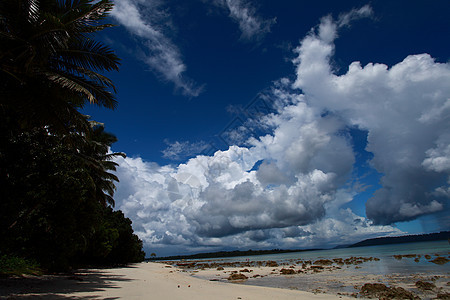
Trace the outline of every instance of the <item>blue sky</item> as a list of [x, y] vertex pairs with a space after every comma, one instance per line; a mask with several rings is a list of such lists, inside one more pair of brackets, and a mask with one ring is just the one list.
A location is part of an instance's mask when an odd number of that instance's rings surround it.
[[119, 106], [115, 112], [88, 106], [83, 111], [102, 123], [120, 139], [111, 150], [127, 153], [128, 158], [119, 160], [116, 206], [132, 219], [135, 232], [144, 240], [144, 250], [164, 255], [221, 250], [326, 247], [355, 242], [368, 237], [448, 230], [450, 151], [449, 116], [450, 110], [449, 19], [450, 7], [447, 1], [353, 1], [151, 0], [119, 0], [109, 20], [118, 26], [102, 33], [99, 38], [112, 47], [122, 59], [121, 72], [109, 74], [117, 86]]

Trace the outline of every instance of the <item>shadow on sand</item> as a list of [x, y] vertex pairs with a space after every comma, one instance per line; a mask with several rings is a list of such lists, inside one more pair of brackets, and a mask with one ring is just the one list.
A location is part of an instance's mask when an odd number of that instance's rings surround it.
[[[110, 289], [119, 288], [117, 282], [133, 281], [133, 279], [126, 278], [121, 275], [115, 275], [105, 271], [109, 269], [87, 269], [85, 270], [79, 270], [71, 274], [35, 276], [29, 276], [21, 278], [14, 278], [0, 279], [0, 300], [27, 299], [48, 299], [52, 300], [73, 299], [99, 299], [99, 296], [93, 295], [97, 292], [105, 290], [106, 288]], [[75, 296], [76, 293], [92, 293], [92, 295]], [[117, 297], [110, 297], [108, 298], [101, 298], [109, 300], [118, 299]], [[126, 268], [134, 268], [132, 265]]]

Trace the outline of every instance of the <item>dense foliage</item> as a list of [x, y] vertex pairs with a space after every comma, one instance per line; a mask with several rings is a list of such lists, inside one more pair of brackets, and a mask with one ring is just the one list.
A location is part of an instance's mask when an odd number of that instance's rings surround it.
[[321, 249], [282, 249], [260, 250], [254, 250], [248, 249], [250, 250], [242, 250], [224, 251], [201, 253], [189, 255], [182, 255], [162, 257], [153, 257], [153, 255], [147, 260], [153, 260], [157, 261], [160, 260], [187, 260], [211, 258], [220, 258], [237, 257], [248, 256], [267, 255], [272, 254], [293, 253], [309, 251], [323, 250]]
[[110, 48], [93, 39], [93, 33], [110, 26], [101, 22], [112, 8], [112, 1], [104, 0], [92, 5], [90, 0], [1, 0], [0, 6], [0, 105], [7, 118], [14, 117], [22, 127], [45, 126], [55, 132], [66, 133], [68, 124], [80, 131], [88, 130], [89, 125], [77, 109], [89, 102], [109, 108], [115, 108], [114, 87], [110, 79], [101, 74], [102, 71], [118, 70], [119, 59]]
[[93, 4], [91, 0], [1, 0], [0, 6], [0, 252], [3, 261], [35, 260], [49, 270], [60, 270], [88, 263], [114, 264], [141, 261], [144, 257], [141, 241], [133, 233], [130, 220], [119, 211], [115, 212], [111, 208], [114, 204], [113, 195], [117, 178], [112, 172], [116, 167], [113, 157], [125, 154], [108, 152], [116, 137], [104, 131], [104, 125], [91, 121], [78, 111], [88, 102], [109, 108], [115, 108], [114, 85], [100, 72], [118, 69], [119, 60], [110, 48], [93, 39], [93, 33], [111, 26], [101, 22], [112, 7], [111, 0], [103, 0]]
[[103, 125], [95, 124], [92, 129], [89, 140], [75, 132], [70, 140], [77, 141], [77, 145], [64, 143], [64, 137], [49, 134], [45, 129], [36, 129], [30, 132], [24, 132], [11, 138], [0, 146], [1, 186], [0, 203], [2, 247], [3, 252], [34, 258], [47, 268], [54, 269], [66, 268], [75, 264], [90, 263], [122, 263], [143, 260], [142, 244], [133, 233], [130, 220], [124, 217], [121, 212], [115, 212], [106, 204], [113, 204], [112, 195], [116, 176], [107, 171], [115, 169], [115, 163], [110, 159], [122, 153], [108, 153], [108, 146], [115, 141], [115, 137], [103, 131]]
[[368, 239], [362, 241], [349, 246], [350, 247], [360, 247], [378, 245], [395, 244], [406, 243], [423, 242], [445, 240], [450, 240], [450, 231], [442, 231], [438, 233], [421, 234], [417, 235], [409, 235], [390, 237], [383, 237]]
[[0, 258], [0, 277], [6, 277], [15, 275], [16, 276], [20, 276], [26, 274], [41, 275], [41, 269], [38, 264], [34, 261], [11, 255], [2, 255]]

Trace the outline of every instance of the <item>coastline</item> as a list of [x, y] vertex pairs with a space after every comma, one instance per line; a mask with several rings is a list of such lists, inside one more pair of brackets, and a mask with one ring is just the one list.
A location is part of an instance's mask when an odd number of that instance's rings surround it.
[[322, 293], [331, 295], [358, 298], [402, 299], [450, 299], [450, 273], [446, 265], [450, 260], [450, 252], [446, 251], [439, 254], [426, 255], [416, 254], [397, 254], [388, 256], [372, 257], [353, 256], [344, 258], [335, 258], [318, 257], [312, 260], [306, 260], [302, 258], [278, 260], [243, 260], [239, 261], [223, 260], [214, 260], [166, 261], [165, 264], [170, 264], [195, 277], [207, 280], [222, 282], [238, 282], [243, 285], [258, 286], [296, 290], [318, 294]]
[[450, 253], [446, 248], [433, 254], [408, 254], [404, 251], [396, 252], [401, 254], [385, 255], [380, 258], [370, 256], [330, 257], [322, 256], [327, 252], [321, 252], [319, 257], [306, 259], [294, 258], [279, 260], [252, 260], [245, 258], [239, 261], [225, 260], [187, 260], [152, 262], [145, 262], [118, 268], [78, 270], [71, 274], [35, 276], [26, 276], [19, 278], [0, 279], [0, 300], [7, 299], [147, 299], [276, 299], [365, 299], [369, 298], [398, 299], [450, 299], [450, 274], [446, 265], [450, 260]]
[[181, 269], [160, 263], [147, 263], [143, 262], [126, 267], [109, 269], [98, 269], [80, 270], [70, 276], [66, 275], [48, 275], [40, 277], [27, 276], [26, 278], [0, 279], [0, 299], [143, 299], [197, 299], [201, 300], [216, 299], [268, 300], [273, 299], [351, 299], [347, 297], [327, 294], [315, 294], [303, 291], [244, 285], [239, 284], [210, 281], [193, 277]]

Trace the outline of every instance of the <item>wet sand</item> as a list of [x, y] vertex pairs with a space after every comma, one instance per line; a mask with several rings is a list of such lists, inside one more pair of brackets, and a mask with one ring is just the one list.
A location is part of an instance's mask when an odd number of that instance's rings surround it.
[[125, 268], [81, 270], [71, 275], [46, 276], [38, 277], [28, 276], [27, 278], [5, 279], [0, 280], [0, 299], [109, 299], [197, 299], [201, 300], [220, 299], [241, 299], [245, 300], [256, 299], [343, 299], [335, 295], [320, 294], [316, 295], [306, 292], [294, 290], [242, 285], [205, 280], [193, 277], [188, 272], [160, 263], [140, 263]]
[[[437, 272], [395, 273], [386, 274], [373, 272], [377, 266], [383, 265], [377, 257], [357, 257], [326, 259], [319, 259], [315, 261], [309, 261], [294, 259], [282, 262], [270, 261], [240, 261], [234, 262], [217, 260], [213, 261], [170, 261], [155, 263], [140, 263], [121, 268], [79, 270], [71, 275], [47, 275], [39, 277], [29, 276], [21, 278], [0, 279], [0, 299], [149, 299], [309, 299], [349, 299], [353, 298], [410, 299], [450, 299], [450, 275], [447, 263], [449, 256], [436, 261], [437, 255], [428, 257], [426, 263], [438, 264]], [[409, 255], [397, 256], [392, 261], [404, 259], [417, 261], [418, 256]]]
[[[350, 257], [345, 259], [321, 259], [314, 261], [291, 260], [282, 262], [268, 261], [227, 262], [213, 261], [169, 262], [181, 268], [184, 272], [201, 279], [222, 282], [237, 282], [244, 285], [262, 286], [304, 291], [316, 294], [322, 293], [359, 298], [382, 298], [391, 299], [397, 297], [401, 299], [450, 299], [450, 275], [447, 263], [440, 265], [437, 272], [395, 273], [384, 274], [372, 271], [382, 264], [377, 257]], [[419, 257], [411, 255], [406, 255], [402, 258], [413, 260]], [[395, 259], [399, 259], [398, 255]]]

